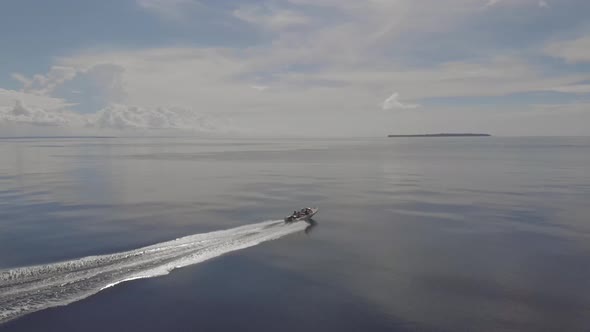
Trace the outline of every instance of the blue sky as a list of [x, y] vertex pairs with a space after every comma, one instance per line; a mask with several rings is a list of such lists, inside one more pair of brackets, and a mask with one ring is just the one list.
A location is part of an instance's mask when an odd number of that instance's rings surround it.
[[590, 1], [580, 0], [262, 0], [251, 1], [157, 0], [53, 1], [7, 0], [0, 14], [0, 42], [4, 45], [0, 64], [0, 128], [17, 134], [24, 123], [29, 130], [37, 125], [80, 131], [95, 129], [160, 128], [201, 130], [202, 117], [232, 119], [235, 127], [278, 134], [303, 115], [313, 115], [316, 120], [309, 132], [331, 132], [341, 135], [379, 135], [383, 132], [478, 130], [508, 135], [568, 134], [589, 135], [590, 91]]

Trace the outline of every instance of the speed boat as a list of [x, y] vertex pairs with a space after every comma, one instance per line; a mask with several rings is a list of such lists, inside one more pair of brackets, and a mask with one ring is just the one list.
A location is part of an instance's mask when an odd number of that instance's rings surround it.
[[292, 222], [301, 221], [301, 220], [309, 222], [313, 216], [317, 213], [319, 209], [316, 207], [312, 207], [314, 208], [304, 208], [298, 211], [294, 211], [294, 213], [284, 218], [285, 223], [286, 222]]

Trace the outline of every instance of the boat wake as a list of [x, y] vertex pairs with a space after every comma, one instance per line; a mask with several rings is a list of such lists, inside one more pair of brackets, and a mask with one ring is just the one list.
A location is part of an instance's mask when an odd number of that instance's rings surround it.
[[51, 307], [65, 305], [83, 299], [100, 291], [126, 281], [165, 275], [174, 269], [202, 262], [229, 252], [251, 247], [266, 241], [274, 240], [295, 232], [304, 231], [307, 225], [303, 223], [286, 224], [282, 221], [268, 221], [225, 230], [193, 235], [129, 251], [99, 256], [93, 256], [51, 264], [0, 270], [0, 324], [27, 314]]

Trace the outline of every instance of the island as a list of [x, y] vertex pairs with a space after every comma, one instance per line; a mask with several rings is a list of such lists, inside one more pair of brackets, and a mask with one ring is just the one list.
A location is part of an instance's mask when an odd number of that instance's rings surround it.
[[491, 136], [490, 134], [474, 133], [439, 133], [437, 134], [425, 134], [403, 135], [388, 135], [388, 137], [393, 138], [415, 137], [487, 137]]

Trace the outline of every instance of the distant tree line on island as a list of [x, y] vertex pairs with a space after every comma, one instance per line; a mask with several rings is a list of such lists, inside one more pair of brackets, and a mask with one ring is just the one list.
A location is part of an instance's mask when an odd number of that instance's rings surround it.
[[438, 133], [436, 134], [424, 134], [402, 135], [389, 135], [387, 136], [391, 138], [412, 137], [487, 137], [491, 136], [490, 134], [476, 133]]

